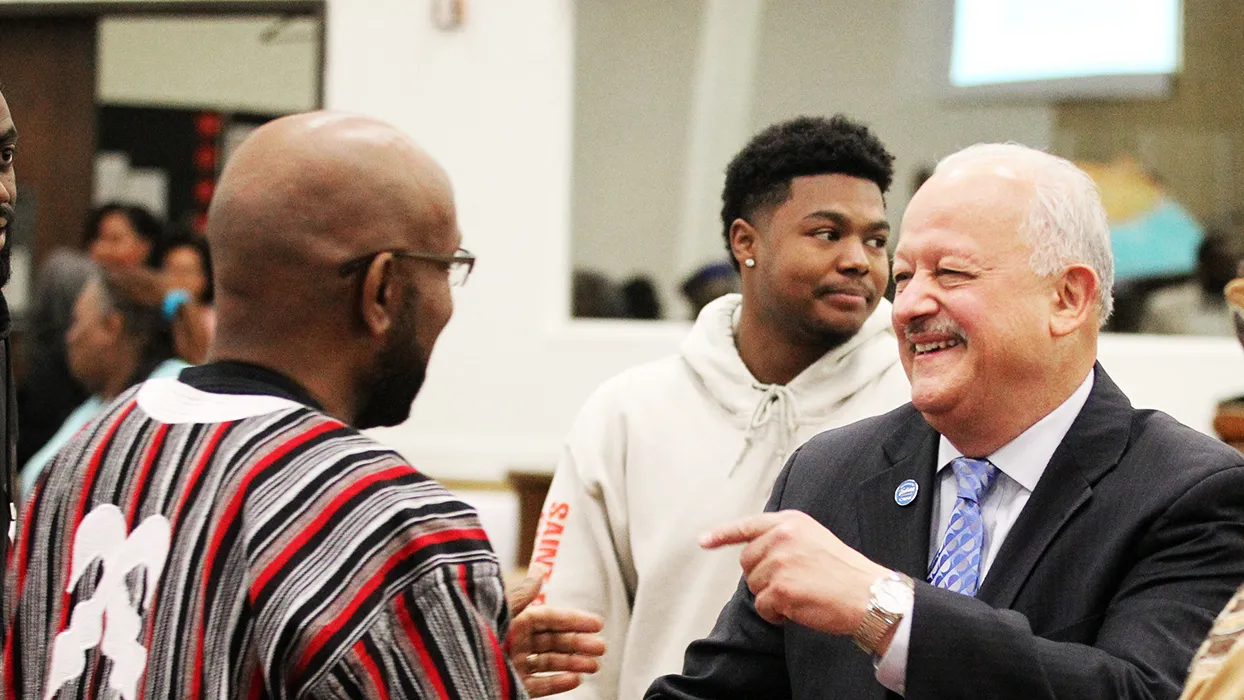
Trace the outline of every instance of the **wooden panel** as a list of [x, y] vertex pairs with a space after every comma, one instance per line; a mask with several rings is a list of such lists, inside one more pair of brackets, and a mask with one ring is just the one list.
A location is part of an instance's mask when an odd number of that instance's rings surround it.
[[519, 534], [516, 566], [525, 571], [532, 558], [537, 531], [545, 500], [552, 481], [552, 472], [513, 470], [508, 473], [508, 480], [519, 497]]
[[95, 73], [96, 27], [94, 18], [5, 18], [0, 33], [0, 82], [19, 132], [19, 154], [16, 162], [19, 194], [17, 208], [19, 217], [33, 217], [35, 228], [34, 252], [36, 267], [47, 253], [57, 246], [79, 246], [82, 227], [90, 207], [95, 143]]

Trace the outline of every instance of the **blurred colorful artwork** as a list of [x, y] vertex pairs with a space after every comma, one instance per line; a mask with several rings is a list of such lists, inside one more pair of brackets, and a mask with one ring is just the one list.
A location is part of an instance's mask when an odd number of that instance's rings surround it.
[[1133, 158], [1122, 158], [1108, 163], [1082, 162], [1076, 163], [1091, 176], [1099, 187], [1110, 225], [1116, 282], [1150, 278], [1175, 277], [1192, 274], [1197, 266], [1197, 252], [1204, 235], [1203, 227], [1184, 207], [1166, 192], [1156, 178]]

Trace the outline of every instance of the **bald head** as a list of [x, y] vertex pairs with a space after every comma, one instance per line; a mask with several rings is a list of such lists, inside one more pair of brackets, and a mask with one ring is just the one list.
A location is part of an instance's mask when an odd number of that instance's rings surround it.
[[257, 264], [266, 268], [305, 267], [321, 268], [373, 250], [427, 244], [453, 218], [451, 189], [444, 171], [406, 135], [386, 123], [364, 117], [324, 111], [283, 117], [256, 130], [235, 153], [221, 176], [209, 213], [208, 236], [219, 261], [219, 274], [223, 288], [246, 288], [255, 278]]
[[[424, 259], [392, 256], [390, 250], [446, 256], [458, 249], [459, 238], [451, 188], [445, 172], [405, 134], [388, 124], [367, 117], [329, 112], [316, 112], [280, 118], [254, 131], [231, 158], [220, 178], [209, 212], [207, 233], [215, 263], [217, 320], [216, 358], [249, 360], [293, 373], [312, 361], [318, 377], [326, 372], [326, 363], [338, 362], [342, 383], [359, 380], [378, 353], [399, 340], [425, 364], [434, 341], [452, 311], [445, 266]], [[342, 265], [350, 260], [356, 263], [343, 272]]]

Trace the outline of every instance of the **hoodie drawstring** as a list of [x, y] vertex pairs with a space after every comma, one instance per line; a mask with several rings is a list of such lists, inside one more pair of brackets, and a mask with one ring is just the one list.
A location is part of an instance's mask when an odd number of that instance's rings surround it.
[[769, 385], [754, 383], [752, 388], [764, 392], [753, 413], [744, 437], [744, 444], [742, 449], [730, 471], [731, 476], [745, 458], [752, 445], [755, 434], [772, 420], [777, 419], [783, 431], [779, 441], [778, 457], [784, 462], [786, 456], [786, 452], [797, 431], [798, 421], [793, 393], [784, 385]]

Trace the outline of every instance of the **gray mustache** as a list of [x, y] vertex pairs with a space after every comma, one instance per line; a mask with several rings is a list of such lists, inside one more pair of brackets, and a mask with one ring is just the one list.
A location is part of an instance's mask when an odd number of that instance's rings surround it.
[[963, 341], [965, 333], [959, 325], [949, 319], [941, 318], [932, 319], [921, 319], [910, 322], [903, 329], [904, 339], [909, 341], [912, 335], [928, 333], [948, 335]]

